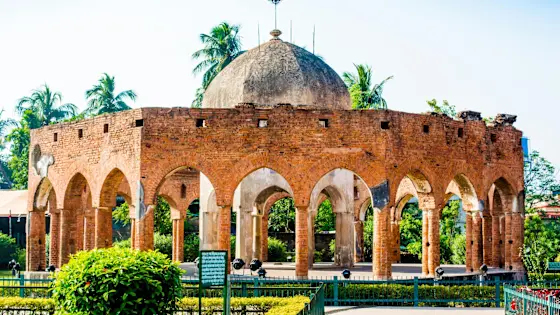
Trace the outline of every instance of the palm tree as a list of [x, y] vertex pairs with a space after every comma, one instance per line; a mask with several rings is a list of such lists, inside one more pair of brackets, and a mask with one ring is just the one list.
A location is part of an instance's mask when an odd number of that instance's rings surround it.
[[54, 92], [45, 84], [39, 89], [33, 90], [31, 96], [21, 98], [16, 106], [16, 111], [21, 115], [27, 110], [31, 110], [39, 120], [42, 126], [74, 116], [76, 112], [77, 108], [74, 104], [69, 103], [60, 105], [62, 102], [62, 95], [58, 92]]
[[[11, 119], [0, 119], [0, 151], [6, 150], [6, 145], [7, 141], [6, 136], [7, 129], [16, 123]], [[12, 184], [10, 176], [10, 172], [7, 161], [7, 157], [1, 154], [0, 159], [0, 168], [1, 182], [7, 184], [8, 187], [11, 187]], [[3, 108], [0, 112], [0, 117], [3, 115], [4, 111]]]
[[126, 90], [115, 95], [115, 78], [110, 76], [105, 72], [99, 80], [99, 83], [86, 91], [85, 96], [88, 101], [88, 106], [84, 113], [91, 115], [98, 115], [106, 113], [111, 113], [126, 110], [132, 108], [124, 102], [127, 98], [135, 102], [137, 95], [133, 90]]
[[389, 80], [393, 78], [393, 76], [389, 76], [384, 80], [372, 87], [372, 70], [370, 66], [361, 64], [355, 65], [354, 63], [357, 73], [343, 72], [343, 79], [347, 86], [351, 95], [354, 110], [355, 109], [387, 109], [387, 103], [382, 95], [384, 84]]
[[[205, 90], [218, 73], [236, 58], [244, 52], [241, 49], [241, 43], [239, 33], [240, 25], [231, 25], [226, 22], [223, 22], [212, 29], [209, 34], [201, 34], [200, 39], [205, 47], [193, 53], [192, 58], [196, 60], [203, 59], [194, 67], [193, 72], [195, 75], [204, 72], [202, 84], [202, 92]], [[194, 107], [201, 104], [196, 99], [193, 103]], [[199, 89], [197, 92], [197, 99], [201, 99], [200, 95], [202, 94]]]

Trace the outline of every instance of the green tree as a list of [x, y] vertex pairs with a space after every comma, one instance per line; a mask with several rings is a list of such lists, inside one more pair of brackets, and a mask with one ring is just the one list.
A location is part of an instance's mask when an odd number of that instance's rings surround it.
[[244, 52], [241, 49], [241, 42], [239, 34], [240, 25], [231, 25], [224, 22], [212, 28], [209, 34], [201, 34], [200, 39], [204, 47], [192, 54], [192, 58], [196, 60], [201, 60], [192, 71], [196, 75], [204, 72], [202, 82], [202, 87], [197, 90], [196, 98], [193, 102], [192, 107], [200, 107], [204, 91], [219, 72], [223, 69], [236, 58]]
[[[461, 230], [457, 225], [459, 218], [461, 202], [458, 200], [452, 200], [442, 209], [442, 216], [440, 222], [440, 253], [441, 262], [446, 264], [455, 263], [453, 260], [457, 261], [464, 260], [464, 251], [460, 246], [460, 241], [456, 240], [462, 235], [463, 235]], [[462, 247], [465, 248], [465, 244], [463, 243]]]
[[374, 221], [374, 211], [371, 202], [366, 211], [366, 216], [365, 218], [363, 231], [364, 243], [363, 256], [365, 261], [371, 262], [373, 254], [372, 249], [373, 251], [373, 243]]
[[336, 228], [336, 216], [333, 210], [332, 205], [329, 199], [327, 199], [319, 206], [315, 220], [315, 231], [321, 232], [328, 231], [334, 231]]
[[[154, 213], [154, 231], [162, 235], [172, 235], [172, 229], [171, 212], [169, 204], [163, 197], [158, 196], [156, 205]], [[126, 226], [130, 224], [131, 220], [129, 214], [129, 205], [125, 202], [113, 209], [112, 216], [114, 220]]]
[[274, 203], [270, 210], [269, 218], [268, 223], [268, 228], [276, 232], [293, 232], [295, 228], [295, 211], [296, 211], [293, 199], [291, 198], [284, 198]]
[[522, 254], [523, 261], [532, 280], [543, 280], [546, 271], [548, 266], [548, 262], [553, 261], [560, 249], [560, 240], [558, 236], [560, 233], [560, 224], [555, 221], [545, 222], [539, 215], [530, 215], [525, 221], [524, 242], [524, 246]]
[[553, 164], [544, 157], [537, 151], [531, 151], [529, 158], [529, 162], [524, 164], [524, 178], [526, 198], [525, 208], [530, 212], [539, 202], [546, 202], [552, 205], [559, 205], [558, 201], [552, 193], [560, 190], [560, 184], [556, 177], [556, 170]]
[[433, 112], [449, 116], [449, 117], [454, 118], [457, 114], [455, 105], [451, 105], [447, 100], [443, 100], [443, 104], [439, 105], [436, 99], [431, 99], [433, 100], [428, 100], [427, 103], [431, 110]]
[[47, 125], [51, 123], [63, 120], [71, 117], [75, 115], [77, 109], [75, 105], [70, 103], [62, 104], [62, 95], [58, 92], [54, 92], [45, 84], [39, 89], [33, 90], [31, 95], [21, 98], [16, 106], [16, 111], [21, 115], [27, 110], [31, 110], [39, 121], [41, 126]]
[[12, 187], [16, 189], [26, 189], [28, 180], [29, 149], [30, 143], [30, 129], [41, 127], [42, 121], [37, 116], [35, 112], [31, 108], [24, 111], [21, 119], [6, 137], [6, 140], [10, 142], [10, 154], [7, 165], [10, 172], [13, 186]]
[[97, 84], [90, 89], [86, 91], [85, 96], [88, 101], [88, 104], [85, 112], [89, 115], [98, 115], [106, 113], [111, 113], [126, 110], [131, 108], [126, 102], [127, 99], [135, 101], [137, 96], [135, 92], [131, 90], [126, 90], [116, 94], [115, 91], [115, 78], [110, 76], [105, 72]]
[[387, 109], [387, 102], [382, 96], [384, 86], [387, 81], [393, 78], [393, 76], [388, 77], [379, 83], [372, 86], [372, 70], [370, 66], [362, 64], [354, 64], [357, 73], [345, 72], [343, 73], [342, 77], [348, 88], [351, 96], [354, 109]]
[[420, 259], [422, 255], [422, 212], [416, 203], [409, 203], [403, 208], [401, 217], [402, 217], [400, 225], [401, 246], [404, 246], [409, 253], [415, 255]]
[[[6, 184], [9, 188], [12, 184], [11, 177], [11, 172], [8, 166], [7, 157], [3, 155], [0, 155], [0, 167], [1, 183]], [[5, 136], [6, 136], [7, 129], [15, 123], [12, 119], [0, 119], [0, 151], [4, 151], [6, 147], [7, 140]], [[0, 112], [0, 118], [4, 111], [2, 109]]]

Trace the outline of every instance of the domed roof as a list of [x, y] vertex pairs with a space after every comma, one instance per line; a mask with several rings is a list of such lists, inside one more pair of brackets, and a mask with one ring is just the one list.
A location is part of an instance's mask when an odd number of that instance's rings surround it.
[[273, 39], [242, 54], [221, 71], [213, 80], [206, 90], [202, 103], [202, 108], [232, 108], [241, 103], [252, 103], [256, 105], [275, 105], [279, 104], [308, 105], [318, 108], [335, 109], [351, 109], [351, 101], [349, 93], [344, 83], [337, 73], [322, 60], [313, 54], [297, 46], [278, 39], [279, 31]]

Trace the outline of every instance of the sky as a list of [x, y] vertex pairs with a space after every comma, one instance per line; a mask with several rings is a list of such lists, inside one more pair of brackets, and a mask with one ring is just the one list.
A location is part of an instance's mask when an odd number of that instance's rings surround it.
[[[290, 20], [292, 24], [292, 42], [309, 50], [313, 48], [313, 26], [316, 30], [315, 50], [337, 73], [353, 70], [353, 63], [366, 63], [373, 67], [375, 82], [394, 75], [385, 87], [384, 95], [390, 109], [409, 112], [427, 111], [426, 99], [447, 100], [459, 110], [475, 110], [487, 117], [502, 113], [518, 114], [517, 126], [531, 141], [531, 146], [560, 168], [560, 147], [557, 143], [560, 112], [560, 1], [556, 0], [477, 0], [467, 1], [393, 0], [283, 0], [278, 7], [278, 28], [283, 30], [283, 40], [290, 41]], [[106, 72], [115, 77], [117, 91], [132, 89], [139, 95], [134, 107], [152, 107], [189, 106], [202, 77], [191, 74], [196, 62], [190, 58], [192, 53], [202, 47], [198, 36], [223, 21], [241, 25], [243, 49], [253, 48], [259, 44], [258, 29], [260, 24], [260, 42], [267, 41], [274, 26], [274, 6], [265, 0], [16, 0], [0, 0], [0, 107], [5, 110], [2, 118], [15, 117], [14, 107], [18, 100], [46, 82], [52, 89], [62, 93], [64, 102], [71, 102], [83, 110], [86, 104], [84, 93]]]

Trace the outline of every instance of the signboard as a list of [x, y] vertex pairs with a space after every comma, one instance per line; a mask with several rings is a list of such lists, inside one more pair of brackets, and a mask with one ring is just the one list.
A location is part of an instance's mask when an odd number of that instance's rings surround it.
[[227, 251], [200, 251], [200, 256], [199, 260], [200, 264], [199, 271], [199, 277], [200, 285], [204, 288], [215, 286], [225, 286], [226, 283], [227, 267], [228, 262], [227, 257]]
[[549, 270], [553, 270], [557, 271], [560, 270], [560, 262], [549, 262], [548, 264], [548, 268]]

